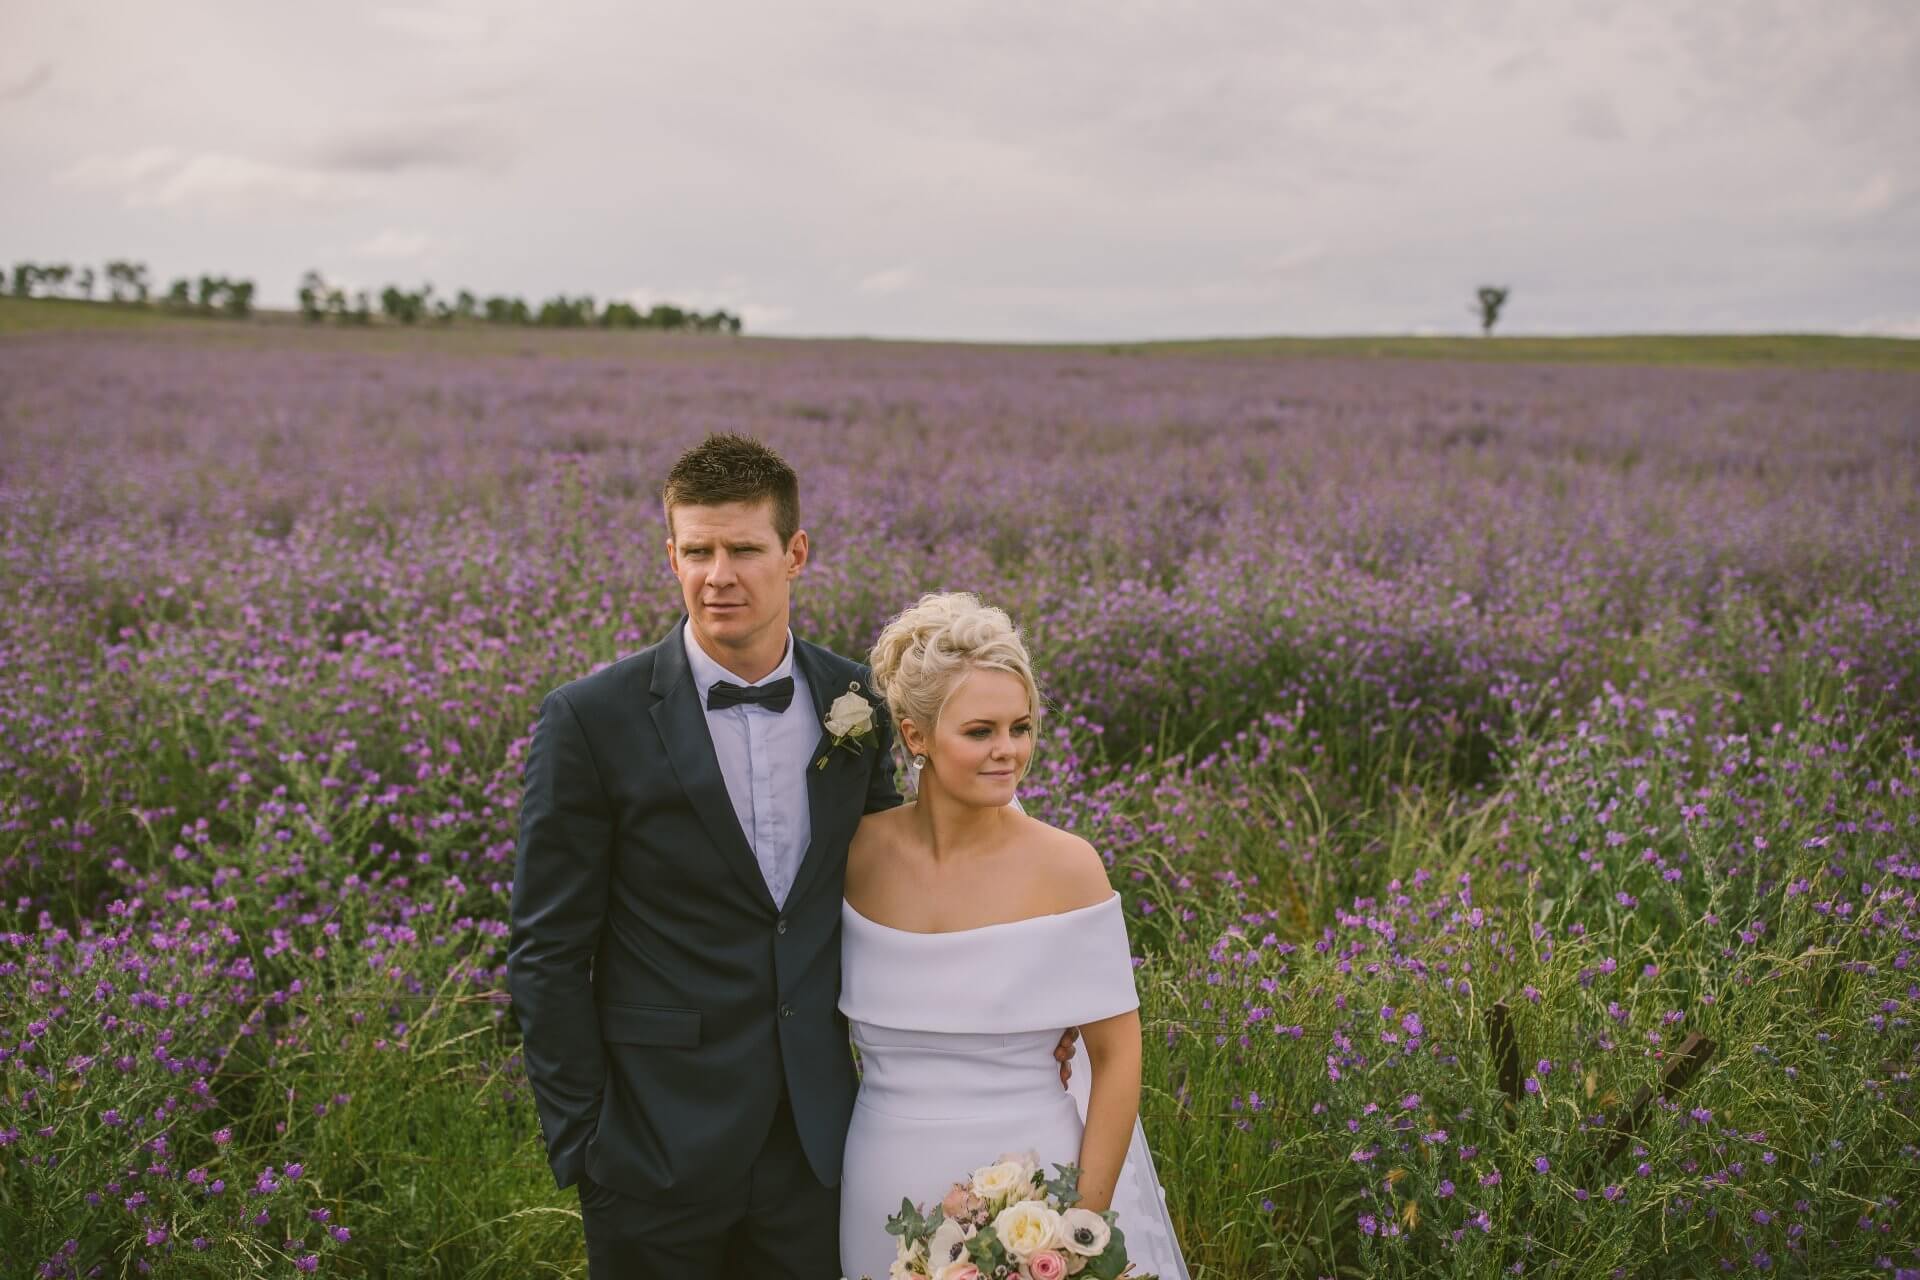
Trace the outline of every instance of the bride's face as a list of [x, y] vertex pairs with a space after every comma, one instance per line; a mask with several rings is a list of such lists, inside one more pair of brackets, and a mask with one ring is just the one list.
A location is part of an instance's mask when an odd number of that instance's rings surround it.
[[1006, 806], [1013, 800], [1019, 780], [1025, 773], [1033, 752], [1031, 709], [1024, 684], [1012, 674], [993, 670], [974, 670], [963, 676], [948, 698], [931, 735], [923, 735], [909, 722], [902, 727], [909, 750], [928, 756], [920, 781], [921, 790], [936, 786], [961, 803], [986, 807]]

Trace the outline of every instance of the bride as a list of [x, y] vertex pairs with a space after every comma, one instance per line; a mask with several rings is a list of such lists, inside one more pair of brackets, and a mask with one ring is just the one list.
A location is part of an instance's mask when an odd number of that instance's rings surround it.
[[[918, 783], [914, 802], [864, 818], [849, 848], [844, 900], [841, 1008], [864, 1067], [844, 1153], [840, 1230], [841, 1263], [847, 1276], [885, 1280], [896, 1263], [896, 1243], [884, 1225], [905, 1198], [924, 1206], [936, 1202], [951, 1184], [1011, 1153], [1035, 1152], [1042, 1166], [1077, 1163], [1082, 1206], [1115, 1212], [1136, 1270], [1175, 1280], [1187, 1275], [1137, 1119], [1141, 1070], [1141, 1028], [1123, 912], [1099, 854], [1085, 841], [1021, 813], [1014, 793], [1031, 759], [1042, 709], [1027, 653], [1007, 614], [965, 593], [927, 595], [888, 625], [870, 655], [874, 685], [887, 702]], [[1064, 1028], [1078, 1026], [1092, 1071], [1076, 1074], [1077, 1094], [1062, 1092], [1052, 1051]]]

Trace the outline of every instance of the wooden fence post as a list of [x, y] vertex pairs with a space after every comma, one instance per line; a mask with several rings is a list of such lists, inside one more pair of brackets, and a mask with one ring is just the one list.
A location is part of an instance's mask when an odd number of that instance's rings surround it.
[[1520, 1102], [1522, 1097], [1521, 1063], [1509, 1006], [1501, 1000], [1487, 1010], [1486, 1021], [1500, 1088], [1508, 1099], [1507, 1110], [1511, 1124], [1514, 1106]]
[[[1713, 1042], [1696, 1033], [1689, 1033], [1675, 1049], [1662, 1069], [1659, 1092], [1661, 1097], [1669, 1101], [1687, 1085], [1714, 1054], [1716, 1047]], [[1631, 1104], [1615, 1116], [1611, 1127], [1615, 1135], [1603, 1153], [1602, 1163], [1611, 1163], [1624, 1151], [1644, 1120], [1652, 1101], [1652, 1090], [1644, 1085], [1637, 1092]]]

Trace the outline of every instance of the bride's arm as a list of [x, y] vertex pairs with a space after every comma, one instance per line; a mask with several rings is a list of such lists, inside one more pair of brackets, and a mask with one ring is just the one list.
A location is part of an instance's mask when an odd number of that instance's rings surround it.
[[1137, 1120], [1142, 1074], [1141, 1023], [1137, 1009], [1080, 1027], [1092, 1070], [1091, 1091], [1079, 1160], [1081, 1171], [1079, 1186], [1082, 1206], [1099, 1212], [1109, 1209]]

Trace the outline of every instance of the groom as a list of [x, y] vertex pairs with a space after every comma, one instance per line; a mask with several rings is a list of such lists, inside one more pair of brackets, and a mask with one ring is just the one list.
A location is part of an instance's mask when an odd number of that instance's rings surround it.
[[[862, 815], [899, 805], [890, 752], [892, 731], [865, 667], [792, 636], [788, 592], [809, 558], [794, 472], [778, 455], [751, 439], [719, 434], [685, 453], [664, 484], [669, 562], [680, 584], [687, 618], [658, 643], [547, 695], [529, 751], [511, 913], [509, 984], [552, 1167], [560, 1186], [578, 1185], [591, 1276], [700, 1280], [725, 1276], [838, 1278], [838, 1191], [843, 1143], [857, 1087], [845, 1020], [838, 1012], [841, 903], [847, 844]], [[1071, 1057], [1071, 1032], [1056, 1057]]]

